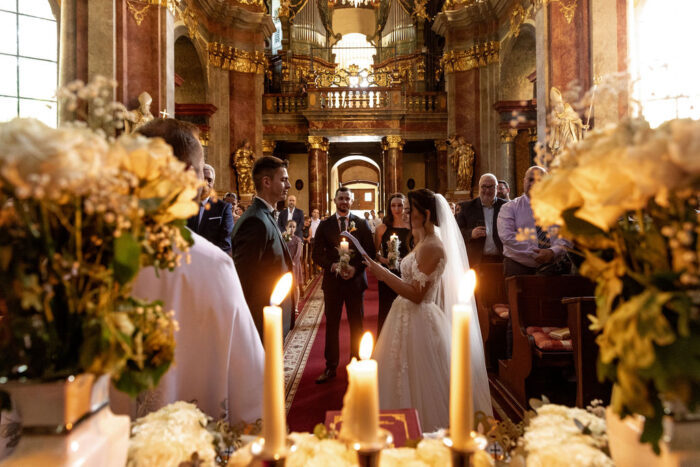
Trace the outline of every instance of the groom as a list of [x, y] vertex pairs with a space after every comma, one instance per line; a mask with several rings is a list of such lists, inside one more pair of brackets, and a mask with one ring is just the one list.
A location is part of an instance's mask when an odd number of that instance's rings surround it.
[[352, 193], [347, 187], [340, 187], [336, 192], [334, 200], [337, 209], [336, 213], [320, 223], [316, 231], [312, 257], [314, 262], [322, 267], [324, 272], [322, 286], [324, 297], [326, 324], [325, 349], [326, 369], [316, 380], [316, 384], [322, 384], [336, 376], [336, 369], [339, 363], [339, 328], [344, 303], [350, 328], [351, 346], [351, 356], [357, 357], [359, 353], [359, 346], [362, 335], [364, 310], [363, 305], [364, 291], [367, 287], [367, 281], [364, 269], [363, 258], [350, 242], [351, 259], [348, 268], [339, 268], [339, 254], [337, 249], [340, 244], [340, 232], [347, 231], [357, 238], [368, 255], [372, 258], [376, 255], [370, 229], [365, 220], [349, 212], [353, 202]]

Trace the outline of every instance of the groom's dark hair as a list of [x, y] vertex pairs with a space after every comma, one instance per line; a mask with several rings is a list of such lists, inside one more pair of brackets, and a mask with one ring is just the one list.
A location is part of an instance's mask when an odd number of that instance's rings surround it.
[[262, 188], [262, 179], [266, 176], [272, 178], [277, 170], [280, 168], [288, 168], [288, 162], [273, 156], [263, 156], [255, 161], [252, 172], [252, 176], [256, 192], [259, 192]]
[[422, 215], [427, 216], [426, 212], [430, 210], [430, 220], [435, 226], [439, 226], [439, 222], [437, 214], [436, 201], [435, 193], [428, 189], [419, 189], [408, 192], [408, 198], [411, 208], [416, 208]]

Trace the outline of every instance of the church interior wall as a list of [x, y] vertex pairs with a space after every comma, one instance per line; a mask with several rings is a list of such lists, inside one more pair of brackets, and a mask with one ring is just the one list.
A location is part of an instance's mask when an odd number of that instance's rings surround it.
[[183, 79], [183, 84], [175, 87], [175, 99], [176, 103], [205, 103], [207, 94], [205, 77], [198, 53], [190, 39], [185, 36], [181, 36], [175, 42], [175, 73]]
[[[307, 153], [301, 153], [299, 154], [289, 154], [288, 157], [289, 162], [288, 173], [291, 186], [288, 194], [296, 196], [297, 200], [297, 206], [304, 211], [305, 215], [310, 214], [309, 205], [308, 161], [309, 157]], [[301, 180], [303, 182], [303, 186], [301, 190], [297, 189], [296, 184], [297, 180]]]
[[426, 187], [425, 166], [425, 157], [423, 153], [404, 153], [403, 156], [403, 164], [402, 162], [403, 170], [401, 192], [406, 193], [409, 191], [408, 184], [409, 179], [413, 179], [415, 183], [414, 189], [424, 188]]

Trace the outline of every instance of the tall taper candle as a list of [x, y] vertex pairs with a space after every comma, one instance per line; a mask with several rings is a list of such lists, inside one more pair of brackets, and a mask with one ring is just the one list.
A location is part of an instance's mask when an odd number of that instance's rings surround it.
[[264, 307], [264, 338], [265, 360], [263, 406], [263, 436], [265, 440], [263, 451], [264, 458], [277, 459], [283, 454], [286, 446], [286, 427], [285, 410], [282, 335], [282, 310], [278, 305], [282, 302], [289, 291], [292, 280], [292, 273], [287, 273], [279, 280], [271, 297], [271, 306]]
[[471, 433], [473, 429], [473, 419], [474, 415], [471, 376], [470, 334], [470, 321], [472, 313], [472, 300], [476, 279], [474, 271], [470, 270], [464, 277], [460, 290], [459, 303], [452, 306], [452, 338], [451, 361], [450, 400], [450, 435], [455, 449], [462, 451], [469, 449], [471, 444]]
[[370, 359], [372, 353], [373, 341], [371, 333], [366, 331], [361, 341], [359, 353], [361, 360], [353, 359], [347, 367], [348, 379], [348, 388], [343, 403], [341, 437], [360, 443], [376, 443], [379, 433], [379, 407], [378, 384], [378, 368], [377, 361]]

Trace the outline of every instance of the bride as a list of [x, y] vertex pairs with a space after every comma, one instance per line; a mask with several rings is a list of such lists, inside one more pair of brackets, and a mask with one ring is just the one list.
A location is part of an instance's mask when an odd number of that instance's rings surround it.
[[[451, 347], [451, 306], [457, 302], [459, 280], [469, 268], [462, 236], [445, 198], [426, 189], [409, 192], [410, 224], [416, 248], [401, 261], [401, 279], [365, 256], [365, 263], [378, 280], [383, 281], [399, 295], [394, 301], [376, 345], [373, 357], [378, 363], [380, 408], [385, 409], [415, 408], [418, 412], [422, 431], [432, 432], [449, 426], [450, 351]], [[470, 333], [471, 362], [474, 409], [492, 416], [492, 410], [481, 335], [473, 297]]]

